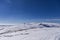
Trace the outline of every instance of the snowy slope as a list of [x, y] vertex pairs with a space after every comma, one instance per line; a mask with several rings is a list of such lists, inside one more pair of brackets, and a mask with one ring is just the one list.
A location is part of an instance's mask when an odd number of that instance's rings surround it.
[[56, 23], [23, 23], [25, 24], [15, 25], [3, 25], [5, 26], [0, 25], [0, 40], [60, 40], [60, 30], [59, 32], [60, 28], [60, 24]]

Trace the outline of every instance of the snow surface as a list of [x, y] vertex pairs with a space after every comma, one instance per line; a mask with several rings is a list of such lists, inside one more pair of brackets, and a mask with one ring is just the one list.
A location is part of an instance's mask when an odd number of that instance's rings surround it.
[[15, 25], [0, 25], [0, 40], [60, 40], [60, 24], [56, 23], [23, 23], [25, 24]]

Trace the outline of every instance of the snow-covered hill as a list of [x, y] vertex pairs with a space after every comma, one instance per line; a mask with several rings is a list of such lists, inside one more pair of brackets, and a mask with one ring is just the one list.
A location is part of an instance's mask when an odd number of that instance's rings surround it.
[[60, 40], [60, 30], [59, 32], [60, 28], [60, 24], [56, 23], [45, 23], [41, 22], [43, 23], [27, 23], [16, 25], [0, 25], [0, 40]]

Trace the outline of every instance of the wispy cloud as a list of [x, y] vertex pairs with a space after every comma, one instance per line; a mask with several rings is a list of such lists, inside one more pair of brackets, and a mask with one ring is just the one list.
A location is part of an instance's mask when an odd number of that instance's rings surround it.
[[47, 21], [60, 21], [60, 19], [44, 19]]
[[41, 21], [47, 22], [51, 22], [60, 23], [60, 19], [41, 19]]
[[51, 22], [60, 23], [60, 19], [33, 19], [29, 20], [26, 21], [30, 22]]

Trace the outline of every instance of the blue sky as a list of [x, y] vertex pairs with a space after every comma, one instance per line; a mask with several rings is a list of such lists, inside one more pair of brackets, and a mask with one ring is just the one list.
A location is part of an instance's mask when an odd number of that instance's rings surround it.
[[30, 22], [30, 20], [33, 21], [37, 21], [41, 19], [59, 19], [60, 17], [60, 1], [58, 0], [0, 0], [0, 23], [16, 23], [25, 22], [29, 20]]

